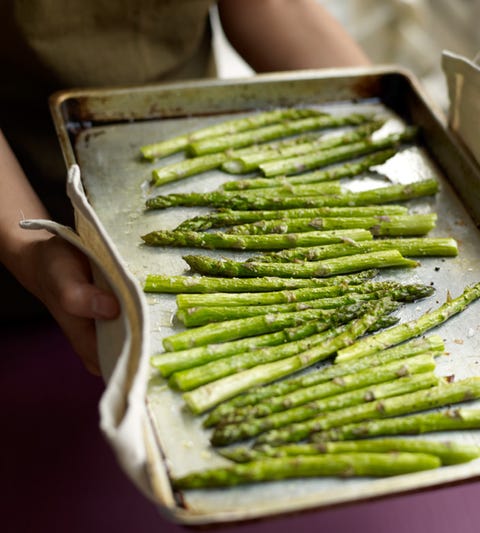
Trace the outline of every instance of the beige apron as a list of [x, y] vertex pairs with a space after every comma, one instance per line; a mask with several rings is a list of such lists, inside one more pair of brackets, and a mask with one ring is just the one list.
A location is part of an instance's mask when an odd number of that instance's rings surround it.
[[[2, 81], [0, 85], [0, 125], [31, 182], [46, 205], [53, 219], [61, 223], [72, 224], [71, 209], [65, 194], [65, 168], [48, 109], [48, 96], [57, 90], [73, 88], [147, 84], [167, 80], [205, 77], [215, 75], [208, 12], [214, 0], [5, 0], [0, 3], [0, 63], [2, 70]], [[4, 282], [5, 276], [0, 276], [0, 288], [12, 286], [12, 280]]]

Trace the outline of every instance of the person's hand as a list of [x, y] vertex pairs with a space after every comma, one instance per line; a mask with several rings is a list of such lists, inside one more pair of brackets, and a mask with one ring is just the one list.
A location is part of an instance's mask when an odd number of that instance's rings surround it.
[[42, 301], [60, 326], [87, 369], [94, 374], [100, 374], [99, 370], [94, 319], [113, 319], [120, 313], [119, 305], [113, 294], [97, 287], [93, 284], [88, 259], [75, 248], [59, 237], [53, 237], [46, 230], [26, 231], [20, 227], [19, 222], [23, 219], [50, 219], [49, 214], [29, 182], [2, 132], [0, 130], [0, 260], [25, 288]]
[[32, 244], [29, 255], [29, 260], [34, 270], [33, 276], [34, 286], [29, 288], [45, 305], [60, 326], [87, 370], [96, 375], [100, 375], [98, 360], [94, 319], [113, 319], [119, 314], [120, 310], [119, 304], [113, 294], [97, 287], [93, 284], [88, 260], [83, 254], [60, 237], [54, 237], [44, 240], [40, 240]]

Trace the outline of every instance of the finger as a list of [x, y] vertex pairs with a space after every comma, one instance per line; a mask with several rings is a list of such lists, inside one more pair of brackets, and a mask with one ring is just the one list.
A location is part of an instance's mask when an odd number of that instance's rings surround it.
[[97, 287], [91, 281], [90, 267], [86, 257], [73, 247], [62, 241], [52, 239], [47, 268], [48, 281], [46, 285], [48, 293], [48, 299], [56, 302], [65, 312], [78, 317], [101, 319], [113, 319], [119, 314], [120, 310], [117, 300], [111, 292]]
[[112, 319], [119, 315], [119, 306], [117, 300], [112, 294], [97, 287], [89, 283], [69, 279], [68, 277], [59, 281], [57, 288], [61, 307], [69, 314], [79, 317], [95, 319]]

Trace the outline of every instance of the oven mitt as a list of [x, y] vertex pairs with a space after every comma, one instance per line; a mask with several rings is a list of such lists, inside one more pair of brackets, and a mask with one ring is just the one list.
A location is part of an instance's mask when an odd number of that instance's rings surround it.
[[[75, 164], [68, 171], [67, 192], [75, 211], [76, 231], [49, 220], [23, 220], [20, 225], [26, 229], [45, 229], [64, 238], [88, 256], [91, 261], [95, 282], [100, 286], [109, 286], [115, 293], [120, 303], [121, 313], [117, 319], [110, 321], [97, 321], [97, 330], [100, 365], [106, 387], [100, 402], [100, 428], [113, 449], [122, 468], [142, 492], [153, 499], [153, 491], [147, 469], [147, 451], [150, 442], [153, 448], [153, 435], [147, 420], [145, 398], [148, 375], [148, 315], [138, 282], [125, 269], [113, 243], [106, 233], [86, 197], [80, 178], [80, 168]], [[157, 466], [155, 480], [156, 502], [160, 498], [167, 506], [173, 504], [170, 486], [165, 470]]]

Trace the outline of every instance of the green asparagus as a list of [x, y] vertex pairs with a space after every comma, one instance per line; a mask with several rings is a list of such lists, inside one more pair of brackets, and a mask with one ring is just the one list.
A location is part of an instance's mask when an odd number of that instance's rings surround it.
[[201, 157], [193, 158], [170, 164], [153, 170], [152, 175], [151, 184], [155, 187], [205, 172], [212, 169], [220, 167], [223, 162], [228, 158], [225, 154], [210, 154]]
[[311, 309], [292, 313], [281, 313], [274, 315], [264, 315], [253, 317], [216, 323], [180, 332], [167, 337], [163, 341], [164, 348], [168, 351], [176, 351], [209, 344], [229, 341], [251, 336], [259, 335], [264, 333], [277, 331], [313, 320], [318, 320], [327, 318], [337, 311], [334, 310]]
[[262, 163], [258, 166], [264, 175], [268, 177], [284, 175], [296, 174], [342, 161], [388, 148], [395, 147], [404, 142], [412, 141], [417, 134], [416, 128], [408, 128], [403, 132], [393, 134], [378, 140], [365, 140], [343, 146], [321, 151], [317, 153], [309, 153], [295, 157]]
[[391, 362], [421, 354], [430, 353], [435, 356], [444, 350], [444, 344], [442, 338], [436, 334], [429, 337], [411, 340], [403, 344], [377, 354], [345, 364], [323, 366], [304, 375], [296, 376], [268, 385], [254, 389], [221, 404], [210, 412], [204, 422], [205, 428], [218, 424], [220, 419], [227, 418], [238, 409], [250, 406], [254, 406], [260, 402], [268, 403], [272, 398], [285, 395], [301, 389], [324, 383], [335, 379], [339, 379], [348, 374], [358, 372]]
[[249, 261], [271, 262], [316, 261], [376, 251], [396, 249], [405, 257], [424, 257], [428, 256], [445, 257], [453, 257], [458, 255], [458, 244], [454, 238], [424, 238], [383, 239], [368, 241], [359, 241], [313, 247], [304, 247], [266, 253], [250, 258]]
[[395, 267], [413, 268], [419, 265], [416, 261], [404, 258], [397, 250], [385, 250], [385, 251], [365, 253], [319, 261], [302, 263], [273, 263], [251, 262], [241, 262], [225, 259], [216, 259], [205, 256], [191, 255], [182, 257], [194, 272], [209, 275], [218, 275], [228, 277], [253, 277], [260, 276], [297, 277], [301, 278], [320, 277], [356, 272], [365, 269]]
[[359, 391], [367, 386], [393, 380], [397, 378], [434, 370], [435, 366], [434, 359], [434, 352], [426, 352], [419, 355], [413, 356], [404, 361], [393, 361], [374, 367], [344, 375], [340, 378], [335, 378], [326, 382], [302, 388], [286, 394], [269, 398], [265, 401], [252, 406], [239, 408], [229, 415], [219, 420], [217, 424], [233, 423], [252, 418], [266, 417], [272, 414], [296, 408], [310, 402], [333, 396], [339, 396], [331, 403], [326, 404], [326, 410], [346, 406], [348, 402], [363, 398], [362, 393], [346, 396], [351, 391]]
[[[340, 194], [342, 189], [339, 181], [329, 181], [319, 183], [280, 187], [273, 189], [265, 189], [238, 191], [215, 190], [208, 192], [195, 192], [171, 194], [167, 196], [157, 196], [147, 201], [147, 207], [159, 203], [158, 207], [169, 207], [175, 205], [181, 205], [189, 207], [196, 206], [221, 206], [226, 203], [245, 205], [258, 198], [266, 202], [277, 201], [284, 197], [297, 196], [308, 196]], [[194, 166], [197, 174], [204, 158], [210, 160], [213, 169], [215, 161], [221, 159], [224, 155], [212, 154], [212, 155], [185, 161], [181, 163], [175, 164], [171, 173], [167, 167], [164, 173], [157, 178], [158, 173], [154, 173], [155, 184], [161, 184], [193, 174], [184, 172], [176, 167], [183, 165], [188, 169]], [[195, 166], [196, 160], [199, 160], [199, 164]], [[208, 162], [204, 162], [206, 168]]]
[[457, 431], [475, 429], [480, 429], [480, 409], [455, 408], [440, 411], [415, 414], [377, 420], [372, 420], [349, 424], [313, 434], [312, 439], [316, 442], [327, 440], [338, 440], [357, 439], [387, 435], [411, 435], [447, 431]]
[[[338, 326], [352, 320], [368, 310], [368, 306], [352, 306], [321, 321], [316, 321], [313, 326], [308, 323], [306, 325], [290, 329], [290, 334], [284, 343], [263, 347], [247, 352], [236, 353], [224, 358], [215, 357], [214, 361], [207, 361], [203, 364], [177, 371], [170, 377], [169, 384], [174, 388], [184, 391], [192, 389], [221, 378], [252, 367], [288, 357], [317, 345], [346, 330], [347, 326]], [[384, 325], [383, 317], [368, 329], [378, 329]], [[172, 359], [177, 352], [169, 352]], [[392, 304], [391, 312], [396, 308]]]
[[389, 149], [373, 153], [363, 157], [357, 161], [344, 163], [331, 168], [308, 172], [294, 176], [285, 176], [274, 178], [252, 178], [233, 181], [229, 181], [222, 185], [223, 190], [238, 190], [268, 188], [284, 187], [288, 185], [292, 186], [334, 180], [351, 177], [359, 175], [375, 166], [383, 163], [395, 154], [397, 150]]
[[366, 356], [414, 337], [418, 336], [448, 320], [451, 317], [461, 312], [471, 303], [480, 297], [480, 282], [466, 288], [462, 294], [456, 298], [448, 301], [439, 308], [424, 314], [418, 318], [406, 323], [403, 323], [383, 332], [372, 335], [338, 352], [336, 359], [337, 362], [349, 361], [353, 359]]
[[205, 138], [206, 139], [193, 141], [188, 144], [188, 150], [191, 154], [196, 156], [219, 152], [248, 146], [305, 132], [329, 128], [353, 125], [359, 125], [371, 120], [371, 117], [358, 114], [354, 114], [346, 116], [323, 115], [289, 120], [284, 120], [280, 123], [247, 130], [247, 131], [225, 135]]
[[174, 488], [185, 490], [232, 486], [245, 483], [262, 482], [295, 478], [304, 478], [331, 476], [345, 477], [362, 476], [391, 476], [438, 468], [441, 464], [440, 459], [433, 455], [417, 453], [400, 452], [391, 454], [385, 453], [356, 453], [274, 458], [268, 458], [244, 464], [234, 464], [230, 466], [195, 472], [172, 480]]
[[304, 208], [335, 207], [346, 207], [363, 206], [409, 200], [415, 198], [433, 195], [439, 191], [439, 185], [437, 179], [426, 179], [408, 184], [397, 184], [375, 188], [366, 191], [356, 192], [345, 191], [339, 194], [308, 196], [298, 196], [291, 194], [287, 196], [269, 195], [255, 195], [243, 193], [234, 194], [226, 193], [198, 193], [170, 194], [165, 196], [159, 195], [146, 200], [146, 210], [159, 209], [175, 206], [193, 206], [226, 207], [241, 210], [252, 209], [256, 210]]
[[287, 120], [319, 116], [323, 115], [323, 113], [312, 109], [300, 109], [296, 108], [292, 109], [279, 109], [256, 114], [243, 118], [224, 121], [217, 124], [205, 127], [186, 134], [173, 137], [166, 140], [143, 146], [140, 149], [142, 157], [148, 160], [152, 160], [172, 154], [186, 149], [190, 143], [198, 140], [241, 132], [274, 123], [278, 123]]
[[324, 207], [309, 209], [297, 209], [257, 211], [238, 211], [227, 209], [221, 209], [220, 211], [188, 219], [181, 223], [176, 229], [183, 230], [203, 231], [208, 229], [269, 220], [276, 219], [315, 218], [320, 217], [352, 217], [375, 216], [383, 215], [386, 216], [403, 215], [407, 214], [408, 210], [405, 206], [387, 204], [389, 205], [378, 205], [354, 207]]
[[319, 218], [312, 218], [280, 219], [233, 226], [227, 233], [232, 234], [250, 234], [257, 235], [275, 233], [286, 233], [307, 232], [315, 230], [354, 229], [362, 228], [367, 229], [375, 236], [401, 236], [424, 235], [431, 231], [435, 226], [437, 216], [434, 212], [427, 214], [417, 214], [390, 216], [384, 215], [369, 217], [349, 217], [339, 218], [335, 217]]
[[309, 246], [344, 242], [346, 239], [353, 240], [372, 240], [372, 234], [366, 229], [349, 229], [345, 230], [315, 231], [302, 233], [259, 235], [233, 235], [219, 232], [210, 233], [174, 230], [154, 231], [142, 236], [144, 243], [149, 246], [160, 246], [193, 247], [211, 249], [257, 250], [278, 250], [290, 247], [301, 246]]
[[395, 287], [368, 292], [356, 292], [335, 297], [315, 298], [299, 302], [282, 303], [278, 304], [231, 306], [198, 306], [190, 308], [184, 308], [177, 310], [176, 317], [187, 327], [201, 326], [209, 323], [267, 314], [291, 312], [309, 309], [340, 309], [347, 305], [352, 305], [358, 302], [376, 300], [387, 296], [392, 299], [399, 302], [412, 301], [430, 296], [435, 290], [430, 286], [414, 284]]
[[[184, 394], [183, 398], [192, 412], [197, 414], [202, 413], [221, 402], [245, 391], [251, 387], [266, 384], [305, 368], [309, 367], [318, 362], [325, 359], [337, 351], [342, 346], [347, 345], [364, 333], [384, 315], [392, 310], [392, 301], [386, 299], [372, 305], [371, 310], [365, 313], [359, 318], [352, 322], [346, 331], [318, 346], [294, 356], [271, 363], [263, 364], [236, 374], [232, 376], [228, 376]], [[293, 314], [298, 316], [306, 311]]]
[[372, 440], [335, 442], [329, 441], [304, 444], [293, 444], [276, 447], [267, 446], [255, 448], [239, 447], [221, 450], [220, 453], [225, 457], [239, 463], [255, 461], [269, 457], [291, 457], [328, 454], [347, 453], [379, 453], [398, 452], [421, 453], [430, 454], [438, 457], [443, 465], [449, 465], [458, 464], [470, 461], [480, 456], [480, 447], [474, 445], [462, 444], [452, 441], [440, 441], [397, 438], [384, 438]]
[[261, 435], [258, 439], [258, 443], [275, 445], [287, 442], [298, 442], [315, 433], [352, 423], [370, 419], [387, 418], [431, 409], [462, 402], [474, 400], [480, 397], [480, 378], [474, 377], [451, 383], [443, 382], [436, 386], [431, 388], [376, 401], [366, 404], [337, 410], [322, 416], [317, 417], [301, 423], [290, 425], [278, 430], [272, 430]]
[[[316, 320], [298, 326], [270, 333], [217, 344], [212, 344], [178, 351], [158, 353], [153, 355], [150, 360], [153, 367], [157, 369], [163, 377], [167, 377], [175, 372], [202, 365], [222, 358], [240, 353], [250, 352], [268, 346], [277, 346], [286, 342], [290, 342], [319, 332], [325, 329], [328, 325], [326, 321]], [[390, 327], [399, 321], [397, 316], [384, 316], [367, 331], [372, 332], [382, 328]], [[342, 320], [347, 321], [361, 311], [363, 307], [355, 306], [342, 309]]]
[[327, 330], [329, 323], [325, 322], [324, 331], [300, 339], [275, 346], [262, 348], [249, 352], [237, 354], [196, 367], [173, 373], [168, 383], [172, 388], [183, 391], [191, 390], [219, 379], [253, 367], [289, 357], [318, 345], [345, 331], [347, 326], [338, 326]]
[[260, 150], [251, 153], [235, 155], [223, 164], [222, 168], [226, 171], [232, 173], [245, 173], [250, 172], [258, 168], [259, 164], [269, 161], [276, 160], [307, 153], [319, 150], [323, 150], [356, 142], [364, 139], [382, 126], [385, 121], [372, 121], [344, 133], [333, 136], [322, 136], [312, 140], [288, 146], [280, 146], [276, 149]]
[[[240, 353], [247, 353], [268, 346], [276, 346], [303, 338], [328, 329], [329, 319], [315, 320], [293, 327], [265, 334], [217, 344], [211, 344], [183, 350], [156, 354], [151, 357], [151, 364], [160, 372], [163, 377], [167, 377], [178, 371], [202, 365], [222, 358]], [[350, 316], [354, 317], [363, 310], [363, 306], [353, 306], [343, 310], [344, 321], [348, 321]]]
[[302, 144], [318, 140], [320, 135], [319, 132], [312, 131], [310, 132], [302, 133], [284, 138], [281, 138], [236, 149], [228, 149], [225, 153], [229, 155], [230, 158], [246, 156], [261, 153], [274, 153], [279, 150], [289, 147], [293, 147]]
[[356, 453], [274, 458], [267, 458], [244, 464], [234, 464], [230, 466], [194, 472], [185, 476], [173, 479], [174, 488], [183, 490], [233, 486], [245, 483], [262, 482], [296, 478], [327, 477], [337, 476], [342, 478], [357, 476], [391, 476], [438, 468], [441, 464], [440, 459], [433, 455], [417, 453], [399, 452], [390, 454], [386, 453]]
[[147, 275], [143, 288], [145, 292], [158, 293], [200, 293], [223, 292], [229, 293], [234, 292], [252, 292], [275, 291], [286, 289], [293, 289], [309, 287], [317, 287], [353, 285], [360, 285], [378, 275], [378, 270], [371, 269], [352, 274], [335, 276], [328, 278], [313, 278], [309, 279], [268, 277], [256, 278], [223, 278], [203, 276], [172, 276], [153, 274]]
[[[308, 436], [320, 416], [333, 417], [337, 413], [343, 413], [347, 410], [352, 410], [352, 413], [375, 401], [385, 401], [391, 398], [420, 391], [424, 392], [438, 383], [438, 379], [432, 371], [399, 378], [378, 384], [329, 397], [290, 409], [274, 413], [261, 418], [248, 418], [243, 421], [224, 425], [219, 425], [212, 434], [211, 441], [214, 446], [222, 446], [251, 438], [266, 432], [266, 442], [268, 442], [272, 435], [289, 434], [288, 439], [301, 440], [300, 435]], [[434, 366], [433, 359], [428, 364], [430, 368]], [[263, 437], [259, 437], [259, 443]]]
[[196, 307], [219, 306], [261, 305], [300, 302], [321, 298], [335, 297], [350, 293], [367, 293], [382, 290], [393, 290], [403, 288], [411, 288], [412, 294], [426, 290], [429, 296], [433, 292], [433, 288], [420, 284], [403, 284], [391, 280], [387, 281], [367, 282], [360, 285], [345, 284], [337, 285], [329, 285], [321, 287], [311, 287], [289, 290], [282, 290], [266, 292], [219, 293], [199, 294], [179, 294], [176, 298], [177, 307], [180, 309]]

